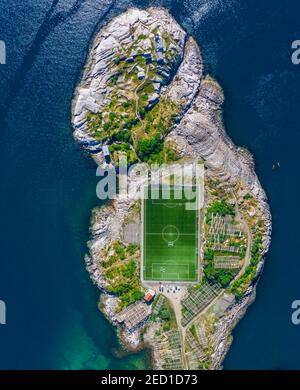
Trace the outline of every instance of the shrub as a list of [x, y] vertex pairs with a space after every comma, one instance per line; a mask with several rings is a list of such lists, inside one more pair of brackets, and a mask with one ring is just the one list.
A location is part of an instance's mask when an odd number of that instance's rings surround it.
[[136, 262], [134, 260], [130, 260], [126, 266], [121, 271], [123, 276], [127, 278], [131, 278], [134, 274], [136, 269]]
[[116, 117], [116, 114], [113, 112], [110, 112], [109, 114], [109, 118], [112, 123], [115, 119]]
[[163, 148], [164, 141], [163, 140], [159, 134], [156, 134], [156, 135], [150, 138], [144, 138], [138, 141], [137, 146], [137, 153], [140, 158], [145, 161], [147, 161], [153, 153], [154, 154], [159, 153]]
[[246, 200], [252, 199], [253, 197], [251, 194], [247, 193], [243, 198]]
[[223, 200], [219, 201], [217, 201], [212, 204], [208, 209], [208, 213], [212, 213], [222, 215], [222, 216], [229, 215], [235, 215], [235, 210], [233, 206], [227, 203]]
[[172, 318], [171, 317], [170, 313], [167, 307], [165, 306], [164, 306], [160, 309], [159, 314], [159, 316], [162, 320], [167, 321], [168, 321]]
[[121, 259], [119, 260], [124, 260], [126, 256], [125, 255], [125, 247], [121, 244], [118, 242], [116, 242], [113, 247], [114, 247], [115, 252], [118, 256]]
[[138, 250], [138, 246], [135, 244], [129, 244], [127, 248], [128, 253], [131, 255], [132, 255]]

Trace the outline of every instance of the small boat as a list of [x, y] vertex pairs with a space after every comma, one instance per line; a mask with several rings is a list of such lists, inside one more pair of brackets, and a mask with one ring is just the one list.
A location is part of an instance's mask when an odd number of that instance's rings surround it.
[[274, 163], [272, 166], [273, 171], [274, 170], [278, 168], [280, 168], [280, 162], [277, 161], [275, 165]]

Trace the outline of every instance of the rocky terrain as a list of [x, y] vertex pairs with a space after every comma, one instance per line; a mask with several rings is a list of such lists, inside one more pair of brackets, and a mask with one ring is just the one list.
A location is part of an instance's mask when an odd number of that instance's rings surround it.
[[[247, 284], [240, 299], [233, 300], [222, 315], [214, 320], [214, 327], [210, 353], [209, 369], [219, 369], [231, 342], [230, 334], [235, 325], [244, 314], [248, 306], [255, 298], [255, 288], [270, 243], [271, 231], [271, 217], [266, 196], [255, 173], [253, 158], [247, 150], [235, 146], [226, 134], [222, 119], [223, 91], [216, 81], [203, 74], [203, 62], [198, 44], [179, 26], [166, 10], [159, 8], [150, 8], [146, 10], [131, 9], [114, 19], [96, 35], [81, 81], [76, 90], [73, 103], [73, 122], [75, 139], [89, 151], [98, 164], [105, 163], [102, 147], [117, 142], [121, 150], [130, 153], [132, 160], [143, 160], [139, 147], [139, 141], [156, 136], [156, 133], [145, 134], [147, 113], [152, 112], [156, 115], [161, 115], [160, 110], [165, 111], [166, 107], [174, 105], [168, 121], [164, 122], [162, 133], [164, 145], [172, 145], [179, 159], [200, 160], [204, 162], [206, 179], [218, 182], [218, 188], [234, 192], [237, 203], [241, 205], [245, 194], [251, 194], [255, 201], [252, 212], [244, 206], [244, 216], [252, 230], [260, 220], [263, 227], [262, 244], [259, 261], [255, 269], [255, 277]], [[128, 215], [132, 214], [136, 200], [130, 197], [119, 198], [93, 211], [91, 228], [92, 238], [89, 244], [89, 253], [86, 257], [86, 265], [93, 281], [103, 292], [102, 309], [110, 321], [116, 324], [116, 308], [118, 297], [108, 293], [108, 285], [100, 266], [102, 251], [113, 242], [122, 241], [124, 224]], [[124, 340], [133, 347], [141, 346], [140, 328], [130, 333], [123, 329]], [[138, 176], [133, 174], [129, 178], [130, 184], [138, 188], [144, 183]], [[155, 326], [150, 323], [146, 324], [145, 338], [152, 348], [150, 335]], [[207, 310], [213, 310], [224, 297], [225, 292], [223, 289]], [[156, 352], [153, 364], [155, 368], [163, 368]], [[106, 119], [112, 109], [117, 113], [117, 120]], [[130, 131], [131, 139], [124, 140], [119, 134]], [[121, 122], [123, 117], [128, 119], [120, 129], [114, 121]], [[184, 336], [187, 329], [178, 325]], [[185, 362], [182, 367], [191, 368], [190, 364]], [[130, 120], [135, 120], [139, 116], [129, 129]], [[141, 326], [145, 330], [145, 322]]]

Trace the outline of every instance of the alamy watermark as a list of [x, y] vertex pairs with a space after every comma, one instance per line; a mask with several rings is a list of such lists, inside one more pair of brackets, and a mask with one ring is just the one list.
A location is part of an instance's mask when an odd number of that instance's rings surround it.
[[0, 300], [0, 325], [5, 325], [6, 323], [6, 305], [4, 301], [2, 300]]
[[300, 323], [300, 300], [296, 300], [292, 302], [291, 308], [294, 310], [291, 317], [291, 320], [294, 325], [299, 325]]
[[300, 63], [300, 40], [296, 40], [292, 42], [291, 48], [294, 50], [291, 57], [291, 60], [294, 65], [299, 65]]
[[4, 41], [0, 40], [0, 64], [2, 65], [6, 64], [6, 45]]
[[[101, 178], [96, 187], [96, 192], [99, 199], [103, 201], [113, 199], [123, 199], [130, 198], [131, 200], [146, 199], [149, 197], [152, 199], [185, 199], [186, 208], [193, 210], [203, 206], [204, 171], [204, 167], [203, 163], [189, 162], [190, 163], [155, 164], [149, 165], [145, 163], [139, 163], [128, 166], [126, 156], [120, 156], [117, 168], [111, 164], [103, 166], [98, 166], [96, 175]], [[148, 188], [147, 192], [144, 188]]]

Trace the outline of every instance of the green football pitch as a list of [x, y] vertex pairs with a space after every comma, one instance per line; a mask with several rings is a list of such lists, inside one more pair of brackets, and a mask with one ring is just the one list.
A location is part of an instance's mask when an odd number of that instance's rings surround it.
[[[147, 195], [143, 202], [143, 280], [156, 281], [181, 281], [190, 282], [198, 280], [198, 247], [199, 225], [199, 213], [198, 206], [194, 207], [189, 207], [191, 200], [189, 192], [196, 193], [196, 187], [171, 187], [169, 200], [164, 197], [162, 187], [157, 188], [155, 192], [151, 191], [150, 187], [146, 187], [144, 190]], [[198, 195], [193, 200], [194, 204], [198, 204]], [[177, 194], [182, 192], [182, 196]]]

